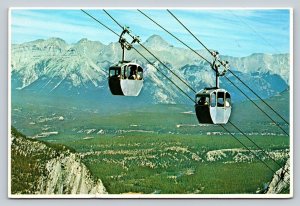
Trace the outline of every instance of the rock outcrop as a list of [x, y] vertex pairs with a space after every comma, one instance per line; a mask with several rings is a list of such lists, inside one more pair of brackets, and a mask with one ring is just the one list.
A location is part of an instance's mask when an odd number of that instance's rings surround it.
[[284, 167], [283, 167], [276, 171], [276, 172], [273, 176], [273, 178], [270, 184], [266, 193], [269, 194], [276, 194], [281, 193], [285, 190], [287, 190], [289, 189], [290, 177], [290, 159], [288, 159]]
[[51, 144], [35, 140], [29, 139], [19, 133], [14, 129], [12, 129], [11, 156], [11, 193], [14, 194], [107, 194], [106, 190], [100, 179], [93, 179], [87, 167], [82, 163], [80, 158], [76, 153], [72, 152], [64, 146]]
[[79, 157], [76, 155], [71, 153], [66, 156], [62, 155], [54, 159], [49, 160], [46, 164], [47, 176], [45, 176], [40, 179], [39, 190], [40, 194], [105, 194], [106, 191], [100, 179], [95, 182], [91, 179], [90, 174], [86, 166], [81, 163], [78, 159]]

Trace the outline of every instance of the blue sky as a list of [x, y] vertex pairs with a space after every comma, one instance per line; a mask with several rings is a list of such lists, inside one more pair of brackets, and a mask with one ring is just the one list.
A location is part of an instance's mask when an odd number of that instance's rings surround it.
[[[290, 10], [170, 10], [209, 48], [217, 50], [224, 55], [241, 56], [245, 56], [255, 53], [289, 53], [290, 47]], [[44, 10], [40, 9], [32, 10], [12, 10], [12, 43], [21, 43], [39, 39], [46, 39], [52, 37], [58, 37], [63, 39], [69, 43], [75, 43], [83, 38], [99, 41], [105, 44], [118, 41], [117, 37], [108, 30], [79, 10]], [[142, 15], [136, 10], [108, 10], [121, 24], [129, 26], [135, 35], [139, 35], [143, 41], [154, 34], [158, 34], [172, 45], [184, 47], [176, 40]], [[202, 49], [201, 45], [179, 25], [166, 10], [143, 10], [144, 12], [195, 49]], [[120, 34], [121, 30], [102, 10], [86, 10], [96, 18], [108, 25], [114, 30]]]

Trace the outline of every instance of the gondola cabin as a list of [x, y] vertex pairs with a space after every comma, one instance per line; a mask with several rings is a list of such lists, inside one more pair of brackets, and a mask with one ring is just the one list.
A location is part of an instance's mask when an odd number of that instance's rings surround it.
[[200, 124], [226, 124], [228, 121], [231, 114], [231, 99], [230, 95], [225, 89], [215, 88], [205, 88], [196, 94], [195, 101], [196, 101], [195, 106], [196, 115], [198, 120]]
[[138, 96], [143, 86], [143, 71], [142, 67], [138, 64], [130, 62], [122, 62], [114, 66], [110, 67], [109, 70], [109, 86], [110, 90], [113, 95], [134, 96]]

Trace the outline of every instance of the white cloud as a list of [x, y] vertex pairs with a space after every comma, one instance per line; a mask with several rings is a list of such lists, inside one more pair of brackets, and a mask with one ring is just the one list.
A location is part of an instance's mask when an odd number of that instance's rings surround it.
[[[278, 50], [285, 51], [289, 51], [289, 27], [287, 18], [275, 18], [277, 14], [276, 11], [270, 10], [183, 10], [171, 10], [186, 26], [210, 48], [214, 48], [232, 55], [236, 55], [236, 49], [243, 45], [243, 50], [241, 53], [257, 52], [269, 52], [273, 49], [267, 46], [260, 36], [265, 36], [271, 44], [278, 45]], [[86, 38], [99, 41], [106, 44], [118, 41], [117, 37], [105, 28], [79, 10], [18, 10], [12, 11], [12, 30], [13, 42], [17, 43], [40, 38], [60, 37], [70, 43], [75, 42], [82, 38]], [[107, 10], [123, 25], [128, 25], [135, 35], [140, 35], [143, 41], [153, 34], [157, 34], [161, 36], [170, 43], [176, 46], [185, 47], [160, 28], [134, 9], [135, 10]], [[202, 48], [188, 32], [165, 10], [142, 10], [147, 14], [153, 18], [168, 30], [179, 37], [189, 45], [196, 49]], [[101, 10], [88, 10], [92, 15], [103, 22], [117, 32], [122, 30]], [[253, 32], [253, 27], [257, 32]], [[232, 53], [227, 51], [235, 51]]]
[[103, 41], [104, 43], [108, 43], [113, 41], [117, 41], [117, 38], [104, 28], [97, 24], [92, 21], [88, 26], [88, 24], [84, 25], [72, 24], [62, 21], [63, 22], [45, 20], [44, 18], [35, 18], [24, 16], [20, 16], [13, 18], [12, 23], [13, 27], [12, 28], [13, 35], [16, 39], [20, 39], [22, 42], [22, 37], [24, 34], [29, 35], [31, 34], [35, 36], [41, 36], [41, 38], [53, 37], [53, 36], [62, 38], [69, 42], [73, 42], [85, 37], [94, 40]]

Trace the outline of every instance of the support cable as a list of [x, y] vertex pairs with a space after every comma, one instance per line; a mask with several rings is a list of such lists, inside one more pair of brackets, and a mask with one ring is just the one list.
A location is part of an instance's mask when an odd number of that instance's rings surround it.
[[[235, 139], [242, 145], [251, 153], [260, 161], [270, 170], [275, 174], [283, 181], [285, 182], [284, 179], [283, 179], [277, 174], [276, 173], [270, 166], [261, 159], [248, 147], [242, 142], [226, 128], [225, 129], [224, 125], [219, 125], [224, 128], [225, 132], [226, 131]], [[143, 55], [134, 47], [131, 47], [140, 54], [145, 60], [153, 66], [161, 73], [170, 81], [182, 92], [187, 95], [192, 102], [195, 102], [194, 99], [193, 99], [186, 93], [177, 85], [171, 80], [163, 73], [152, 63]], [[82, 11], [93, 19], [95, 20], [103, 26], [108, 29], [114, 33], [118, 36], [120, 36], [119, 35], [108, 27], [98, 20], [83, 10]], [[262, 147], [260, 150], [264, 151], [263, 150]], [[258, 145], [256, 144], [255, 144], [256, 146]], [[290, 184], [288, 183], [287, 183], [288, 185]], [[233, 125], [231, 122], [230, 123]]]
[[[290, 135], [269, 115], [261, 108], [247, 95], [234, 83], [227, 77], [225, 75], [225, 78], [239, 90], [247, 98], [264, 114], [277, 126], [288, 136]], [[157, 25], [161, 28], [163, 29], [186, 46], [187, 46], [185, 43], [165, 29], [159, 24], [150, 17], [141, 11], [139, 10], [137, 10], [141, 13]], [[102, 10], [121, 28], [123, 28], [123, 26], [111, 15], [105, 10]], [[168, 68], [165, 64], [160, 61], [156, 56], [141, 44], [140, 45], [145, 49], [153, 56], [159, 61], [167, 68]], [[190, 89], [196, 93], [195, 89], [194, 89], [189, 85], [185, 82], [184, 82]], [[196, 54], [202, 58], [204, 58], [196, 52], [194, 53]], [[181, 77], [180, 79], [176, 74], [177, 78], [179, 78], [181, 81]], [[132, 38], [134, 38], [133, 35]], [[188, 48], [192, 49], [189, 47], [188, 47]], [[196, 50], [191, 50], [194, 51]], [[172, 73], [174, 74], [173, 71]], [[239, 80], [242, 82], [240, 79]], [[207, 59], [206, 61], [208, 61]], [[220, 61], [219, 59], [218, 61]]]
[[[158, 26], [168, 33], [173, 37], [179, 41], [190, 49], [199, 56], [210, 64], [211, 64], [210, 62], [201, 55], [186, 44], [174, 35], [159, 24], [156, 22], [151, 18], [140, 10], [139, 9], [137, 10], [149, 19]], [[280, 128], [283, 132], [289, 136], [289, 134], [276, 122], [265, 112], [252, 100], [243, 92], [230, 80], [226, 77], [233, 85], [237, 88], [250, 100], [266, 115]], [[277, 162], [275, 163], [281, 167], [281, 165], [272, 158], [260, 147], [251, 139], [242, 132], [247, 138], [265, 154], [269, 157], [274, 161]], [[110, 18], [122, 28], [123, 28], [122, 25], [107, 12], [104, 10], [110, 17]], [[272, 172], [276, 174], [274, 170], [272, 169], [264, 162], [267, 167], [272, 170]], [[233, 126], [241, 132], [241, 130], [234, 125], [234, 124], [230, 122]], [[247, 148], [248, 147], [238, 140], [243, 146]], [[220, 60], [218, 60], [223, 66], [224, 66]], [[212, 54], [209, 50], [205, 47], [209, 52], [211, 54]], [[221, 126], [225, 129], [225, 128], [222, 124]], [[238, 79], [244, 84], [239, 78]], [[196, 91], [193, 89], [192, 89], [192, 90]], [[149, 52], [148, 49], [147, 51]], [[231, 132], [230, 134], [232, 135]], [[248, 150], [250, 151], [249, 148]], [[260, 160], [263, 162], [261, 159]], [[235, 75], [234, 73], [233, 75]]]
[[[150, 64], [166, 78], [179, 90], [192, 101], [195, 103], [195, 100], [186, 93], [188, 92], [183, 91], [176, 83], [165, 74], [149, 60], [141, 53], [134, 47], [132, 45], [132, 49], [133, 49], [140, 55]], [[94, 20], [96, 21], [107, 29], [112, 32], [117, 36], [120, 37], [120, 35], [107, 26], [97, 19], [84, 10], [81, 9], [82, 13], [83, 12]]]
[[[248, 99], [261, 111], [277, 126], [288, 136], [290, 135], [272, 118], [247, 95], [234, 83], [227, 77], [225, 76], [226, 79], [243, 94]], [[137, 10], [151, 21], [161, 28], [173, 37], [182, 43], [194, 52], [194, 53], [202, 58], [204, 58], [196, 52], [181, 40], [166, 29], [150, 17], [143, 12], [139, 10]], [[249, 87], [238, 77], [231, 71], [229, 70], [233, 75], [255, 94], [255, 92]], [[205, 45], [189, 30], [188, 30], [197, 40], [201, 45]], [[176, 20], [187, 29], [183, 24], [177, 17]], [[167, 11], [175, 18], [175, 15], [168, 10]], [[209, 51], [207, 47], [205, 47], [210, 54], [213, 55], [212, 52]], [[221, 64], [221, 65], [225, 66], [224, 65], [220, 60], [218, 60]], [[121, 26], [118, 22], [114, 19], [115, 23], [116, 21], [118, 25]], [[265, 104], [266, 102], [258, 96]], [[114, 18], [110, 16], [112, 19]], [[274, 108], [271, 109], [274, 111], [276, 111], [272, 109]]]
[[256, 102], [253, 100], [244, 92], [231, 80], [227, 77], [225, 76], [226, 79], [238, 89], [241, 93], [255, 105], [260, 111], [264, 114], [278, 127], [288, 136], [290, 135], [278, 124], [280, 123], [278, 123], [269, 115], [260, 107], [256, 104], [258, 103], [254, 103]]
[[[195, 91], [189, 84], [173, 71], [164, 63], [148, 49], [142, 44], [139, 42], [137, 42], [138, 44], [150, 54], [158, 61], [169, 71], [175, 76], [184, 84], [190, 89], [194, 92], [196, 93], [196, 89]], [[123, 29], [124, 27], [113, 17], [104, 9], [102, 10], [116, 23], [119, 27]], [[129, 35], [133, 38], [135, 37], [129, 33]]]
[[[276, 171], [275, 171], [265, 162], [256, 154], [248, 147], [242, 142], [233, 134], [223, 125], [221, 124], [220, 126], [227, 132], [244, 147], [252, 154], [262, 163], [273, 172], [273, 174], [279, 177], [280, 179], [281, 180], [287, 184], [288, 185], [290, 184], [284, 180], [281, 176], [276, 173]], [[282, 169], [284, 167], [283, 165]]]
[[161, 70], [157, 68], [159, 67], [157, 67], [141, 53], [134, 47], [131, 47], [141, 56], [150, 64], [159, 72], [166, 78], [179, 90], [186, 96], [194, 103], [195, 103], [195, 100], [187, 94], [188, 93], [184, 91], [172, 80], [161, 71], [159, 71]]
[[[258, 98], [266, 105], [277, 115], [287, 124], [289, 125], [289, 122], [284, 118], [264, 100], [252, 89], [241, 80], [233, 71], [229, 70], [230, 73], [235, 77], [246, 87]], [[195, 36], [180, 20], [169, 10], [167, 8], [167, 12], [175, 19], [176, 19], [178, 23], [186, 29], [198, 42], [199, 43], [212, 55], [213, 55], [211, 51]], [[220, 62], [222, 66], [224, 66], [222, 62], [219, 59], [219, 64]]]
[[[253, 144], [259, 149], [268, 157], [275, 163], [280, 167], [282, 167], [282, 165], [280, 164], [273, 158], [261, 147], [247, 135], [240, 129], [234, 124], [230, 121], [228, 121], [229, 123], [243, 135]], [[283, 170], [286, 172], [289, 172], [285, 170]]]
[[209, 64], [212, 65], [211, 62], [201, 55], [195, 50], [193, 49], [181, 40], [166, 29], [158, 23], [151, 18], [146, 14], [140, 10], [138, 9], [137, 9], [138, 11], [150, 20], [155, 24], [158, 26], [174, 38], [180, 42], [196, 54]]

